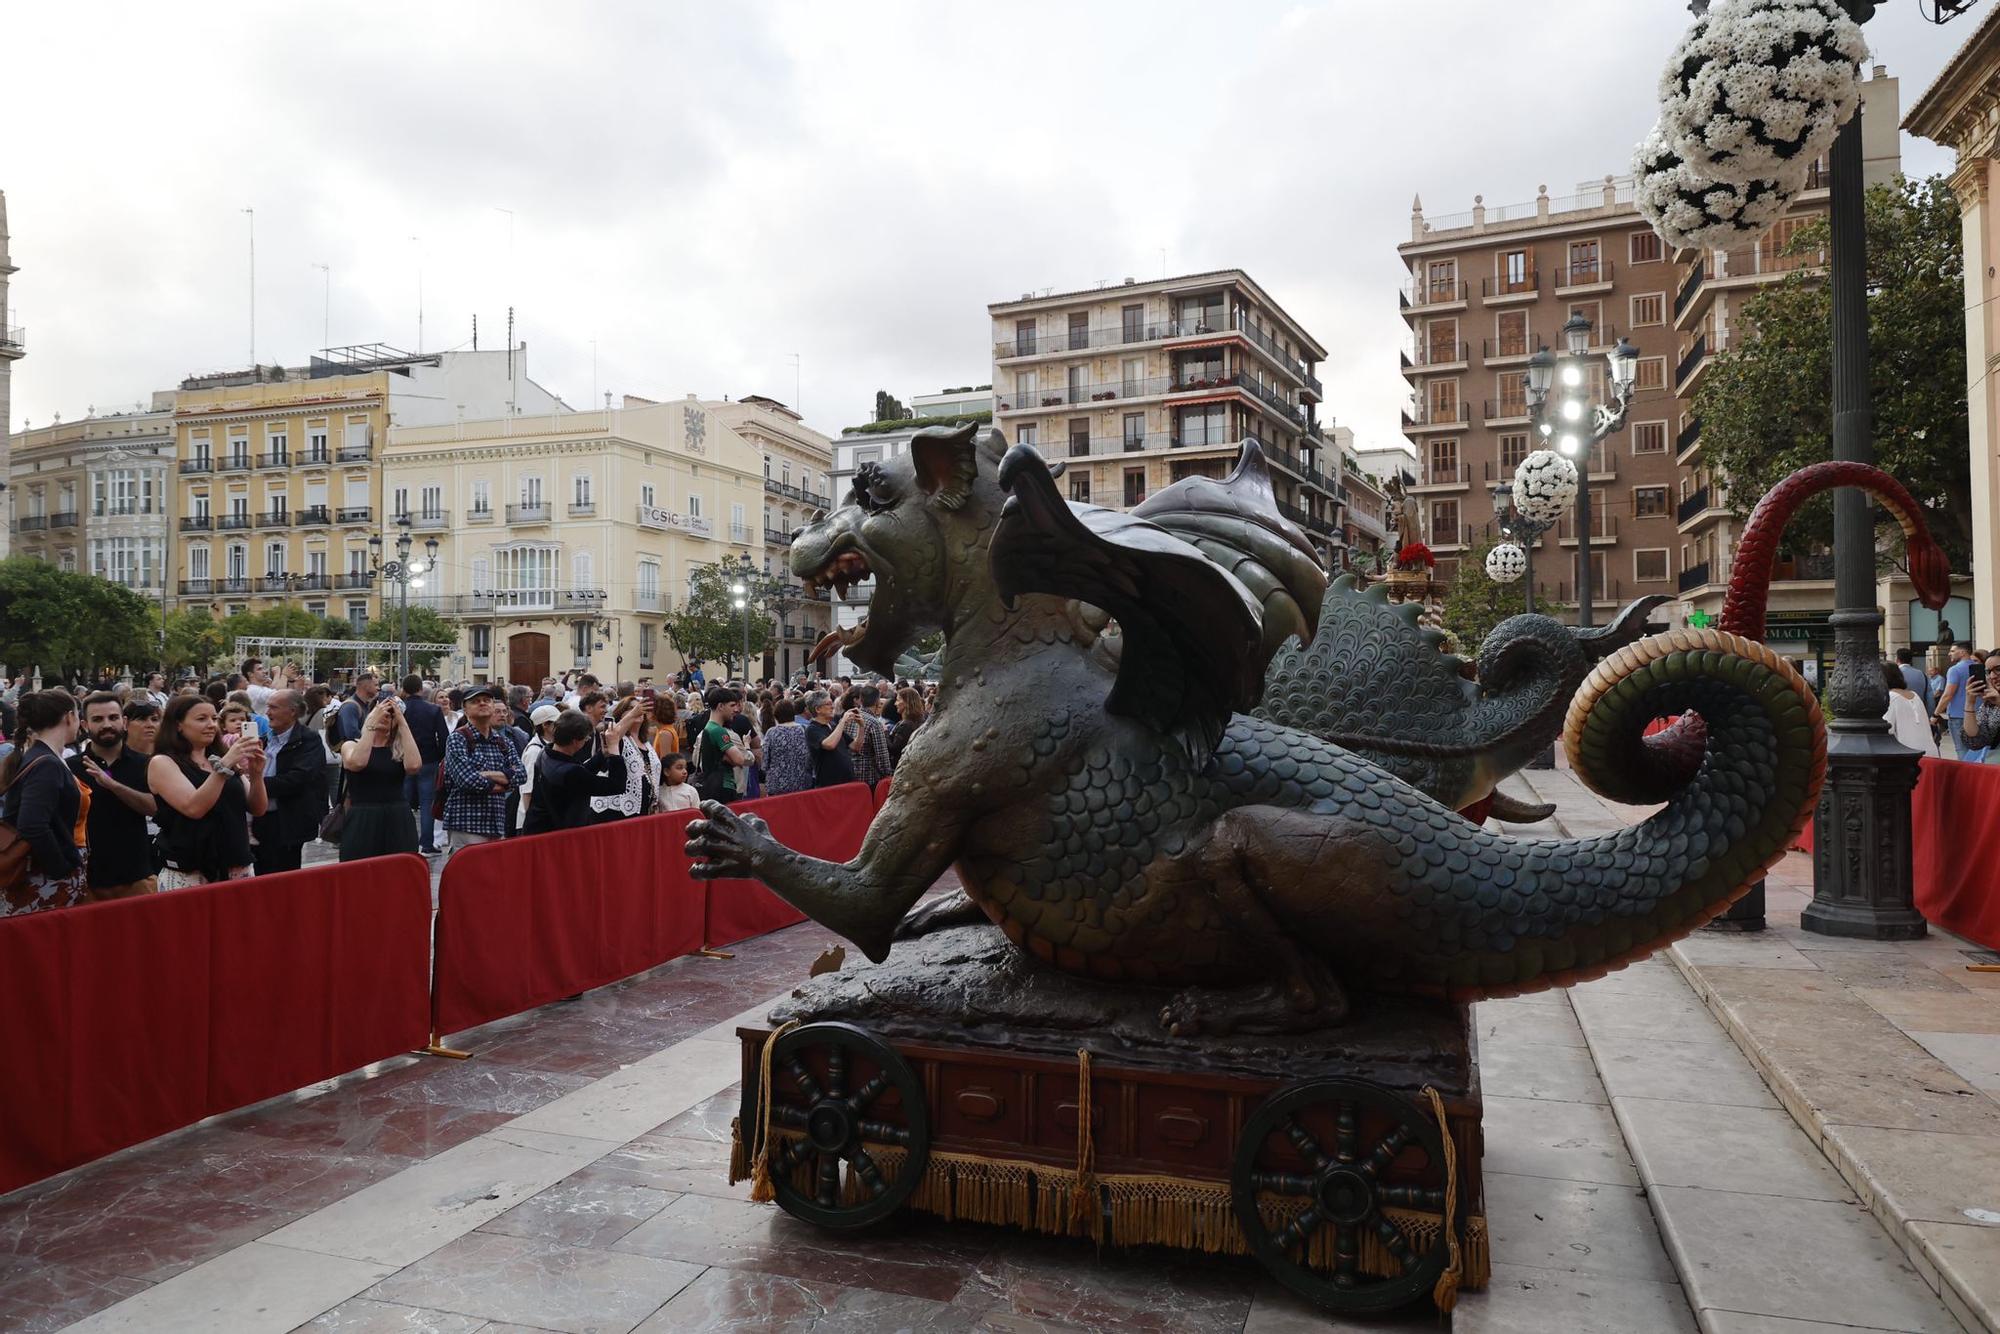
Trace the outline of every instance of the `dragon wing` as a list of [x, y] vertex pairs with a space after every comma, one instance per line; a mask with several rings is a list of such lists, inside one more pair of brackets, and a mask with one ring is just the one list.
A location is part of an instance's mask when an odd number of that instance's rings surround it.
[[1105, 704], [1111, 713], [1139, 718], [1178, 739], [1192, 756], [1211, 754], [1232, 714], [1253, 707], [1262, 692], [1264, 601], [1237, 576], [1189, 542], [1139, 515], [1072, 505], [1060, 495], [1048, 467], [1031, 445], [1015, 444], [1001, 461], [998, 482], [1009, 493], [989, 546], [989, 561], [996, 588], [1009, 603], [1023, 594], [1046, 594], [1079, 600], [1103, 610], [1118, 621], [1122, 642], [1115, 683]]

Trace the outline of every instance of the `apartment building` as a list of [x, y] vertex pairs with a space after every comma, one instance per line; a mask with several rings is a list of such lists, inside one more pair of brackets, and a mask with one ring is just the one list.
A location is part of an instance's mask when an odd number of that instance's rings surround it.
[[1281, 511], [1304, 531], [1330, 565], [1338, 564], [1340, 473], [1321, 436], [1315, 409], [1324, 396], [1315, 368], [1326, 350], [1241, 269], [1225, 270], [991, 303], [995, 422], [1013, 442], [1035, 444], [1050, 460], [1067, 460], [1065, 483], [1072, 500], [1125, 510], [1187, 475], [1222, 477], [1232, 468], [1243, 441], [1254, 436], [1264, 445]]
[[829, 597], [804, 597], [802, 585], [789, 574], [789, 551], [793, 533], [819, 513], [832, 508], [834, 454], [831, 438], [804, 425], [802, 416], [793, 408], [770, 397], [754, 395], [712, 406], [717, 422], [747, 439], [762, 456], [764, 494], [760, 534], [763, 547], [762, 568], [765, 575], [783, 585], [792, 595], [780, 600], [771, 612], [772, 648], [766, 652], [763, 675], [788, 679], [805, 668], [811, 648], [833, 625]]
[[[0, 191], [0, 480], [8, 476], [9, 436], [11, 425], [11, 376], [13, 363], [25, 354], [25, 332], [12, 323], [9, 300], [9, 278], [19, 269], [11, 264], [5, 194]], [[10, 553], [12, 523], [0, 522], [0, 559]], [[0, 493], [0, 520], [9, 519], [13, 508], [11, 493]]]
[[155, 598], [162, 597], [167, 579], [170, 495], [175, 434], [171, 392], [156, 395], [152, 410], [89, 416], [21, 432], [13, 437], [7, 476], [15, 501], [13, 554], [33, 557], [68, 571], [94, 574]]
[[981, 385], [945, 389], [936, 393], [913, 396], [909, 405], [912, 417], [948, 419], [983, 412], [990, 413], [994, 408], [993, 385]]
[[[1673, 447], [1676, 466], [1676, 588], [1681, 616], [1698, 609], [1719, 616], [1733, 567], [1733, 552], [1744, 521], [1735, 514], [1728, 480], [1703, 453], [1700, 421], [1691, 405], [1718, 355], [1736, 345], [1752, 330], [1744, 312], [1757, 294], [1795, 272], [1824, 273], [1825, 253], [1786, 254], [1797, 231], [1826, 214], [1830, 181], [1822, 166], [1816, 164], [1790, 212], [1752, 243], [1677, 254], [1671, 318], [1675, 334]], [[1832, 643], [1832, 629], [1827, 620], [1834, 606], [1834, 560], [1829, 549], [1784, 548], [1781, 553], [1770, 596], [1771, 639], [1796, 652]], [[1900, 170], [1898, 85], [1879, 65], [1863, 87], [1864, 175], [1869, 186], [1891, 182]], [[1880, 591], [1889, 622], [1884, 631], [1890, 645], [1908, 642], [1910, 588], [1905, 580], [1899, 593], [1886, 581]], [[1963, 627], [1970, 616], [1970, 605], [1945, 615]]]
[[325, 350], [303, 368], [261, 367], [185, 379], [175, 400], [176, 486], [170, 600], [183, 606], [204, 605], [220, 615], [284, 603], [346, 618], [360, 631], [380, 610], [369, 540], [386, 532], [379, 449], [390, 425], [437, 425], [457, 418], [562, 414], [569, 409], [526, 375], [526, 349], [411, 354], [378, 344]]
[[769, 415], [759, 428], [768, 436], [797, 433], [799, 424], [765, 408], [703, 401], [692, 396], [676, 401], [625, 400], [626, 407], [589, 412], [514, 416], [390, 430], [380, 463], [393, 528], [407, 515], [414, 538], [438, 540], [437, 566], [411, 600], [458, 621], [460, 639], [453, 669], [471, 678], [537, 686], [549, 674], [585, 668], [608, 680], [667, 675], [684, 665], [662, 631], [665, 617], [697, 567], [719, 562], [760, 564], [764, 541], [754, 522], [764, 499], [762, 447], [739, 427], [753, 414]]

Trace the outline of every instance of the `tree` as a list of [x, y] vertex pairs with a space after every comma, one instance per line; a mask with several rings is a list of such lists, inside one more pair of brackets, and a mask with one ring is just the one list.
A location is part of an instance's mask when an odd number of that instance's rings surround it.
[[46, 678], [92, 677], [100, 670], [152, 663], [157, 651], [158, 617], [151, 603], [131, 589], [94, 576], [69, 572], [30, 557], [19, 556], [0, 561], [0, 661], [23, 668], [40, 667]]
[[163, 666], [172, 669], [192, 668], [205, 673], [211, 663], [221, 660], [230, 652], [232, 640], [224, 634], [222, 625], [205, 608], [191, 607], [168, 612], [163, 619], [165, 649]]
[[[1526, 578], [1505, 584], [1494, 581], [1485, 572], [1486, 555], [1496, 543], [1485, 542], [1466, 552], [1460, 560], [1442, 606], [1443, 627], [1458, 641], [1458, 651], [1470, 656], [1476, 655], [1488, 634], [1503, 620], [1526, 611]], [[1543, 600], [1536, 606], [1537, 613], [1554, 616], [1567, 609], [1566, 605]]]
[[[1929, 528], [1959, 569], [1965, 568], [1972, 530], [1966, 398], [1962, 240], [1957, 199], [1940, 176], [1871, 188], [1866, 196], [1873, 430], [1877, 465], [1902, 482], [1925, 508]], [[1740, 515], [1793, 470], [1832, 457], [1831, 293], [1822, 273], [1801, 269], [1753, 297], [1743, 309], [1746, 337], [1717, 356], [1695, 399], [1704, 455], [1728, 481], [1732, 503]], [[1794, 541], [1831, 544], [1831, 496], [1817, 497], [1790, 525]], [[1823, 219], [1799, 230], [1785, 253], [1815, 255], [1829, 247], [1829, 229]], [[1885, 509], [1877, 518], [1894, 525]]]
[[[410, 644], [429, 643], [455, 644], [458, 639], [458, 628], [456, 623], [428, 607], [412, 605], [408, 609], [408, 631]], [[380, 616], [367, 626], [365, 641], [390, 645], [400, 645], [403, 613], [397, 606], [387, 605]], [[413, 648], [410, 657], [410, 670], [417, 672], [431, 672], [445, 655], [438, 652], [419, 652]]]
[[[738, 576], [735, 570], [717, 564], [698, 567], [691, 577], [689, 595], [679, 609], [665, 617], [665, 636], [686, 661], [696, 664], [721, 660], [741, 664], [744, 641], [744, 612], [734, 607], [735, 595], [731, 590]], [[749, 610], [750, 652], [753, 658], [763, 653], [772, 643], [768, 610], [758, 596], [757, 577], [752, 577]]]
[[875, 407], [874, 420], [878, 422], [907, 419], [911, 415], [909, 409], [900, 401], [884, 390], [877, 390], [875, 397]]

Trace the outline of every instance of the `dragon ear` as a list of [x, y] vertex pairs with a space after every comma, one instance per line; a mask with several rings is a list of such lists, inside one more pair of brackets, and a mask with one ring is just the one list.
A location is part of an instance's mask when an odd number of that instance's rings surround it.
[[977, 473], [977, 423], [956, 428], [936, 427], [918, 432], [912, 439], [910, 449], [918, 483], [939, 507], [946, 510], [958, 510], [969, 498]]

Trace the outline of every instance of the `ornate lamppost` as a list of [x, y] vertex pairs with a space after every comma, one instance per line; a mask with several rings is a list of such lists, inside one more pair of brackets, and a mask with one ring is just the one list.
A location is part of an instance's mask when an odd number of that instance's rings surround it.
[[[1505, 541], [1490, 550], [1486, 559], [1486, 571], [1490, 579], [1501, 585], [1524, 580], [1524, 612], [1534, 612], [1534, 589], [1532, 567], [1532, 553], [1544, 534], [1557, 523], [1561, 505], [1556, 505], [1543, 509], [1515, 504], [1515, 485], [1500, 481], [1491, 486], [1496, 523]], [[1530, 760], [1530, 768], [1554, 769], [1554, 754], [1552, 743]]]
[[[1529, 409], [1540, 436], [1565, 457], [1577, 462], [1584, 475], [1577, 489], [1576, 504], [1579, 548], [1578, 567], [1578, 626], [1594, 625], [1592, 575], [1590, 557], [1590, 494], [1587, 458], [1600, 442], [1623, 425], [1633, 396], [1638, 352], [1623, 336], [1607, 355], [1614, 398], [1610, 404], [1589, 402], [1586, 383], [1592, 322], [1578, 311], [1562, 327], [1565, 349], [1560, 359], [1543, 348], [1530, 358], [1526, 377]], [[1560, 384], [1560, 390], [1551, 406], [1551, 392]]]
[[369, 542], [372, 552], [372, 572], [385, 584], [393, 582], [398, 586], [400, 617], [397, 679], [409, 673], [408, 601], [410, 588], [423, 588], [422, 575], [435, 566], [440, 542], [434, 537], [425, 542], [427, 559], [410, 557], [413, 543], [408, 514], [399, 515], [394, 559], [382, 560], [384, 542], [380, 535], [371, 536]]

